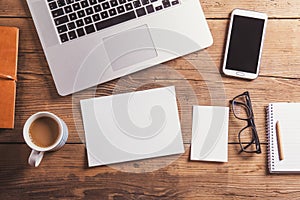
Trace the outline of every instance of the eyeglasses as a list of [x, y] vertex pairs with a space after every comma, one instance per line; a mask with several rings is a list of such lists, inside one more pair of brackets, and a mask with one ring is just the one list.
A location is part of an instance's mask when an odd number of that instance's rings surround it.
[[255, 153], [260, 154], [261, 152], [261, 148], [256, 128], [254, 121], [254, 118], [252, 106], [249, 94], [249, 92], [247, 91], [237, 96], [230, 101], [234, 115], [237, 119], [246, 121], [248, 123], [247, 124], [244, 128], [239, 131], [238, 135], [239, 143], [241, 147], [241, 151], [239, 152]]

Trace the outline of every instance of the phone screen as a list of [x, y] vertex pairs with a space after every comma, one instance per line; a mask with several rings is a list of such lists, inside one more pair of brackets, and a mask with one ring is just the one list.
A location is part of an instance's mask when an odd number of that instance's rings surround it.
[[228, 69], [245, 72], [252, 73], [257, 73], [257, 67], [259, 59], [260, 52], [262, 39], [265, 20], [264, 19], [260, 19], [248, 17], [234, 15], [233, 20], [231, 33], [226, 64], [226, 69]]

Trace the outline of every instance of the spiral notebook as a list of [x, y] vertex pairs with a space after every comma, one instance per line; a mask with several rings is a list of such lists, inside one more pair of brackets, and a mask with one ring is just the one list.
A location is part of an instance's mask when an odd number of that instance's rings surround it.
[[[300, 172], [300, 119], [299, 115], [300, 111], [300, 103], [270, 103], [267, 108], [267, 123], [268, 145], [268, 165], [270, 173], [289, 173]], [[281, 146], [284, 159], [280, 160], [279, 157], [279, 149], [278, 140], [276, 132], [276, 123], [279, 122], [280, 124]]]

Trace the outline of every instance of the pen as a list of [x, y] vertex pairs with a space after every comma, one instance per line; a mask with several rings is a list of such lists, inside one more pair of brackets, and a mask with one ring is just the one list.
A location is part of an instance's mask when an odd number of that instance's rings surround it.
[[282, 141], [281, 133], [280, 128], [279, 121], [277, 121], [276, 124], [276, 132], [277, 140], [278, 150], [279, 156], [279, 160], [283, 160], [284, 158], [283, 150]]

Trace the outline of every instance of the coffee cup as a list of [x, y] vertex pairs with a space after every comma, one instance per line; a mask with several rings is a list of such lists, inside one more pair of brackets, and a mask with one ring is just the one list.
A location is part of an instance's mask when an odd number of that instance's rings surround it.
[[28, 159], [28, 162], [31, 166], [38, 167], [43, 157], [45, 152], [51, 151], [55, 151], [59, 149], [66, 143], [68, 136], [68, 129], [64, 121], [54, 114], [49, 112], [38, 112], [29, 117], [25, 123], [23, 130], [23, 136], [26, 143], [32, 150], [30, 155]]

